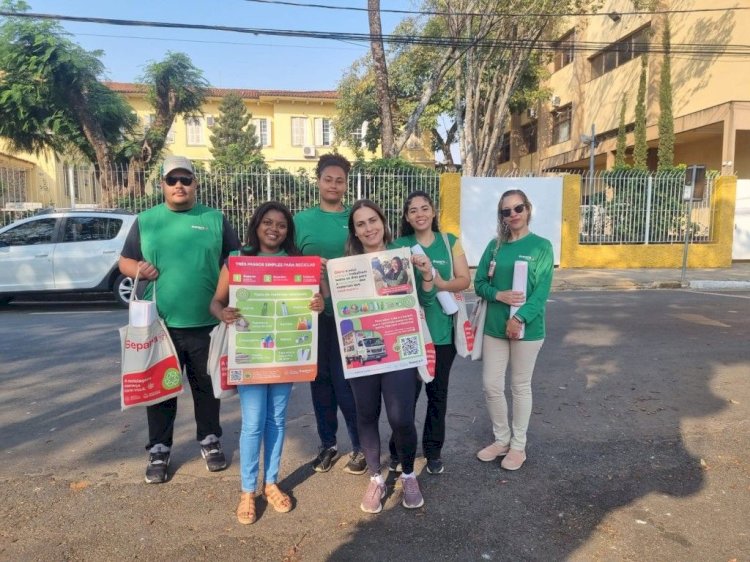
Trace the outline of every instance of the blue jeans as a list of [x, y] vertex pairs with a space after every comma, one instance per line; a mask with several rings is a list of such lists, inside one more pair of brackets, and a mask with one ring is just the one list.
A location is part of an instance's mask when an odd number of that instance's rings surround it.
[[311, 382], [311, 394], [321, 445], [326, 448], [334, 446], [337, 442], [338, 418], [337, 408], [341, 410], [345, 420], [350, 440], [354, 451], [361, 451], [360, 445], [355, 403], [350, 383], [344, 376], [335, 322], [332, 316], [321, 314], [319, 318], [318, 353], [318, 371], [316, 379]]
[[240, 462], [241, 484], [242, 492], [255, 492], [257, 487], [261, 444], [263, 441], [264, 451], [264, 475], [266, 484], [272, 484], [277, 482], [285, 432], [286, 412], [293, 383], [279, 383], [275, 384], [237, 385], [242, 417], [240, 440]]

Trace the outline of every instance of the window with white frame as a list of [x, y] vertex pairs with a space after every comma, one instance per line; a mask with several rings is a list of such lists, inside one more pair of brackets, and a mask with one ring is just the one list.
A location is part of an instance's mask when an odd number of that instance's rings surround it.
[[201, 145], [205, 144], [203, 130], [202, 118], [196, 117], [192, 117], [185, 120], [186, 124], [187, 140], [187, 145]]
[[255, 129], [255, 135], [262, 147], [271, 146], [271, 121], [265, 118], [253, 118], [251, 121]]
[[165, 144], [174, 144], [176, 139], [176, 133], [175, 135], [174, 125], [172, 125], [168, 131], [165, 141]]
[[307, 127], [308, 119], [304, 117], [291, 117], [291, 141], [292, 146], [303, 146], [307, 144]]
[[150, 114], [146, 114], [143, 119], [144, 123], [144, 129], [146, 130], [150, 129], [153, 125], [156, 119], [156, 115], [152, 113]]
[[334, 137], [332, 120], [328, 118], [315, 118], [315, 146], [332, 146]]
[[570, 140], [571, 136], [572, 110], [572, 105], [570, 104], [553, 111], [552, 114], [552, 137], [551, 144], [558, 144]]

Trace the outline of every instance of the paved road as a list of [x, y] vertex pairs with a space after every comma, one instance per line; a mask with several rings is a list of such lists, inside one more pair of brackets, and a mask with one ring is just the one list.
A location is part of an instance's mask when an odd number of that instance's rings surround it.
[[288, 437], [282, 466], [283, 486], [292, 490], [297, 507], [283, 516], [261, 506], [258, 523], [245, 528], [233, 517], [238, 493], [238, 405], [235, 398], [224, 403], [225, 446], [233, 464], [220, 475], [206, 472], [195, 445], [189, 400], [181, 399], [171, 482], [160, 486], [143, 485], [145, 422], [142, 410], [119, 411], [117, 327], [126, 322], [126, 312], [105, 303], [11, 305], [0, 312], [0, 422], [3, 438], [0, 468], [0, 559], [5, 560], [294, 560], [668, 560], [750, 560], [750, 534], [745, 510], [750, 503], [750, 385], [750, 294], [663, 290], [617, 292], [560, 292], [549, 305], [548, 336], [534, 377], [535, 401], [525, 467], [514, 474], [476, 460], [473, 455], [492, 438], [481, 390], [481, 364], [458, 360], [452, 374], [445, 475], [429, 476], [418, 461], [426, 507], [409, 513], [398, 504], [398, 490], [392, 490], [382, 515], [368, 516], [357, 509], [366, 480], [341, 472], [342, 461], [329, 474], [317, 475], [308, 467], [317, 443], [307, 385], [296, 386], [290, 407]]

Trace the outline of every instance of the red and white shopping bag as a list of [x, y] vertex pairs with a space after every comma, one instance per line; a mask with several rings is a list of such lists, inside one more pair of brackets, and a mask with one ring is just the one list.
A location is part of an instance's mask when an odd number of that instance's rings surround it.
[[425, 317], [424, 309], [420, 307], [419, 312], [420, 319], [425, 346], [425, 352], [427, 360], [427, 365], [417, 367], [418, 373], [422, 381], [426, 383], [429, 383], [433, 381], [435, 376], [436, 354], [435, 345], [430, 334]]
[[137, 278], [131, 295], [129, 323], [120, 329], [122, 353], [121, 358], [121, 406], [122, 410], [135, 406], [147, 406], [164, 401], [182, 393], [183, 389], [181, 368], [175, 348], [164, 323], [157, 313], [155, 295], [153, 301], [135, 299]]

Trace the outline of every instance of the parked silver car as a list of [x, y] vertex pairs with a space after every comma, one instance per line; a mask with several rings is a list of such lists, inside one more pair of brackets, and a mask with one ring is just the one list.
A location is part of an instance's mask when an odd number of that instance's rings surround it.
[[55, 210], [45, 211], [0, 228], [0, 305], [22, 294], [89, 292], [100, 292], [111, 291], [119, 303], [126, 306], [130, 297], [133, 284], [131, 279], [119, 273], [118, 260], [126, 238], [137, 215], [124, 211], [93, 210]]

